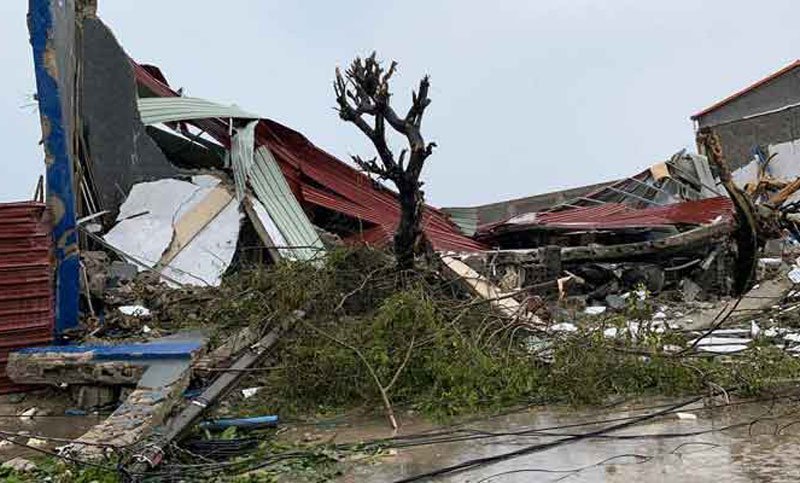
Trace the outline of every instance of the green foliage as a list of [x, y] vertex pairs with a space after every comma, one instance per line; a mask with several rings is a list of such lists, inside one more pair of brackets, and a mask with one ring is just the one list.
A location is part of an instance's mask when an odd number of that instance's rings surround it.
[[99, 467], [82, 465], [75, 465], [55, 458], [37, 459], [35, 470], [28, 472], [18, 472], [5, 468], [0, 468], [0, 481], [8, 483], [30, 483], [46, 481], [53, 483], [119, 483], [121, 479], [115, 470], [107, 470]]
[[[380, 251], [360, 248], [332, 250], [325, 259], [312, 263], [282, 262], [271, 268], [244, 269], [227, 279], [201, 310], [200, 324], [216, 329], [220, 335], [229, 335], [236, 326], [249, 325], [263, 329], [301, 308], [307, 315], [282, 337], [274, 355], [275, 369], [248, 375], [242, 385], [268, 387], [253, 397], [236, 401], [233, 410], [240, 414], [273, 414], [309, 416], [360, 407], [379, 409], [382, 397], [369, 369], [373, 370], [383, 386], [391, 385], [388, 394], [394, 405], [419, 409], [423, 414], [438, 418], [498, 409], [525, 402], [602, 403], [610, 397], [632, 395], [675, 395], [708, 390], [711, 386], [738, 387], [749, 394], [765, 390], [777, 380], [796, 377], [800, 372], [797, 361], [778, 350], [759, 346], [733, 358], [676, 357], [664, 351], [664, 345], [684, 345], [684, 335], [674, 332], [659, 333], [643, 322], [650, 319], [653, 309], [649, 295], [642, 289], [642, 296], [632, 292], [626, 312], [599, 323], [594, 318], [578, 322], [582, 329], [552, 342], [549, 361], [545, 363], [530, 347], [533, 335], [526, 327], [503, 318], [458, 289], [456, 285], [431, 271], [398, 276], [391, 257]], [[627, 335], [612, 340], [603, 337], [602, 328], [615, 326]], [[634, 334], [626, 329], [629, 319], [642, 322]]]

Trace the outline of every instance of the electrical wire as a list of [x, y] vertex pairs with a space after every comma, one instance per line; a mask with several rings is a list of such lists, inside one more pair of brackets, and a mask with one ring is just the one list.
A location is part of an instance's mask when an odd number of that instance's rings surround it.
[[701, 400], [703, 396], [698, 396], [676, 404], [664, 410], [641, 416], [635, 419], [585, 433], [566, 437], [553, 441], [529, 446], [513, 451], [496, 455], [467, 460], [456, 464], [444, 467], [399, 480], [395, 483], [409, 483], [463, 471], [479, 466], [490, 465], [499, 462], [552, 448], [626, 428], [671, 412], [689, 405]]

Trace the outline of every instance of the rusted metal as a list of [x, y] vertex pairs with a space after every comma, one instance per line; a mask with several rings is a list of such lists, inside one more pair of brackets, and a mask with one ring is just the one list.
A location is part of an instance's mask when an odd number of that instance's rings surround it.
[[26, 386], [15, 384], [7, 378], [5, 369], [9, 352], [20, 348], [51, 343], [53, 339], [54, 311], [54, 294], [52, 278], [53, 267], [52, 256], [52, 240], [44, 202], [0, 203], [0, 394], [25, 390]]
[[486, 227], [479, 227], [478, 233], [489, 234], [493, 230], [525, 230], [539, 227], [553, 229], [576, 230], [608, 230], [638, 228], [653, 228], [680, 225], [701, 225], [709, 223], [720, 217], [725, 221], [733, 220], [733, 205], [728, 197], [719, 197], [699, 200], [695, 200], [663, 206], [639, 209], [618, 203], [609, 203], [553, 212], [545, 212], [519, 216], [511, 219], [504, 223]]

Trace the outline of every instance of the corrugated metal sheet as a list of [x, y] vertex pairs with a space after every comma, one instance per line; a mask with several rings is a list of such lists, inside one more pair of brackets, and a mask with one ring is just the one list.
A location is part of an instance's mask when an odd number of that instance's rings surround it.
[[501, 224], [490, 227], [481, 227], [481, 233], [487, 233], [497, 229], [509, 228], [517, 230], [544, 227], [551, 229], [582, 230], [606, 230], [636, 228], [649, 228], [679, 225], [699, 225], [709, 223], [721, 216], [726, 222], [733, 219], [733, 208], [730, 200], [727, 196], [690, 201], [652, 208], [637, 209], [624, 204], [610, 203], [589, 207], [582, 207], [556, 212], [546, 212], [521, 215]]
[[246, 184], [247, 178], [252, 168], [254, 153], [254, 138], [257, 121], [251, 121], [245, 126], [236, 130], [232, 140], [230, 152], [231, 163], [233, 168], [237, 199], [240, 203], [244, 198], [246, 193]]
[[209, 118], [232, 118], [255, 119], [260, 117], [247, 112], [234, 105], [228, 106], [197, 98], [185, 97], [164, 97], [160, 98], [142, 98], [138, 100], [138, 109], [143, 124], [148, 125], [169, 122]]
[[[400, 210], [396, 193], [381, 186], [364, 174], [315, 146], [299, 133], [269, 119], [262, 119], [256, 129], [256, 146], [266, 146], [273, 156], [285, 182], [300, 202], [311, 202], [303, 198], [303, 192], [319, 194], [318, 186], [324, 187], [328, 193], [336, 194], [335, 199], [328, 196], [311, 197], [314, 204], [338, 202], [336, 210], [346, 215], [372, 223], [379, 222], [381, 229], [379, 238], [385, 240], [387, 235], [394, 232], [400, 218]], [[457, 226], [442, 212], [426, 205], [424, 216], [424, 230], [433, 247], [438, 250], [473, 251], [485, 249], [486, 246], [461, 234]], [[177, 93], [164, 84], [163, 80], [153, 76], [154, 67], [146, 68], [131, 60], [138, 83], [155, 96], [174, 97]], [[225, 146], [229, 146], [230, 142], [225, 123], [219, 119], [199, 119], [191, 123], [204, 130]], [[266, 173], [260, 173], [261, 181], [266, 181]]]
[[293, 259], [308, 260], [318, 255], [324, 248], [322, 241], [286, 182], [277, 163], [267, 147], [262, 146], [256, 149], [250, 179], [254, 192], [265, 208], [291, 248], [281, 249], [279, 252]]
[[[256, 195], [283, 236], [289, 248], [278, 249], [280, 253], [290, 258], [301, 260], [308, 260], [318, 255], [324, 247], [319, 237], [283, 176], [274, 158], [267, 148], [263, 146], [253, 151], [256, 122], [252, 122], [239, 130], [232, 140], [227, 140], [231, 148], [231, 157], [236, 185], [237, 197], [240, 201], [244, 198], [245, 188], [245, 179], [249, 178]], [[199, 119], [232, 117], [239, 118], [256, 118], [259, 117], [242, 111], [236, 106], [224, 106], [202, 99], [181, 97], [139, 98], [138, 105], [143, 124]]]
[[458, 226], [461, 232], [468, 236], [473, 236], [477, 231], [479, 223], [479, 208], [475, 207], [471, 207], [459, 208], [456, 207], [452, 208], [444, 208], [441, 210], [449, 216], [450, 220]]
[[19, 391], [26, 388], [10, 381], [4, 372], [9, 351], [19, 348], [51, 343], [53, 339], [54, 309], [54, 297], [52, 279], [52, 239], [50, 228], [45, 219], [45, 204], [36, 202], [0, 204], [0, 393]]

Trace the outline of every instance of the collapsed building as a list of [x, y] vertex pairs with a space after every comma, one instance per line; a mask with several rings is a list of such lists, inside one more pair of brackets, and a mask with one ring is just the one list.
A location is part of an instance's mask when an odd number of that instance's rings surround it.
[[[53, 252], [52, 260], [40, 256], [30, 268], [40, 275], [29, 292], [11, 294], [3, 304], [16, 310], [7, 331], [19, 329], [19, 311], [30, 305], [25, 297], [40, 301], [42, 316], [24, 329], [29, 338], [1, 348], [4, 363], [9, 350], [51, 342], [77, 340], [103, 322], [103, 293], [144, 273], [168, 287], [219, 285], [226, 274], [247, 263], [271, 264], [279, 260], [314, 262], [335, 244], [390, 245], [401, 215], [396, 193], [318, 147], [297, 131], [240, 107], [182, 95], [161, 68], [133, 60], [98, 16], [92, 0], [31, 0], [30, 25], [47, 170], [47, 214], [40, 203], [10, 228], [0, 219], [0, 252], [35, 248], [38, 255]], [[758, 249], [792, 229], [798, 173], [776, 167], [797, 165], [781, 146], [788, 138], [758, 138], [755, 168], [743, 159], [742, 137], [730, 126], [792, 111], [793, 106], [735, 120], [717, 114], [756, 94], [756, 88], [697, 116], [700, 129], [711, 129], [723, 147], [710, 153], [703, 142], [700, 155], [682, 151], [627, 178], [483, 206], [443, 208], [424, 207], [424, 233], [448, 272], [477, 296], [490, 300], [506, 316], [518, 316], [532, 295], [559, 301], [572, 297], [586, 305], [606, 304], [616, 294], [643, 287], [654, 293], [676, 290], [684, 300], [713, 299], [750, 290]], [[75, 344], [60, 348], [25, 348], [8, 357], [13, 380], [31, 383], [108, 384], [118, 380], [136, 386], [129, 400], [87, 438], [127, 446], [163, 421], [186, 386], [205, 343], [203, 334], [185, 334], [143, 343], [113, 345]], [[13, 284], [21, 268], [0, 266], [0, 284]], [[9, 380], [0, 379], [0, 392], [20, 389]], [[195, 407], [184, 423], [193, 421], [202, 410]], [[235, 347], [255, 347], [250, 340]]]

